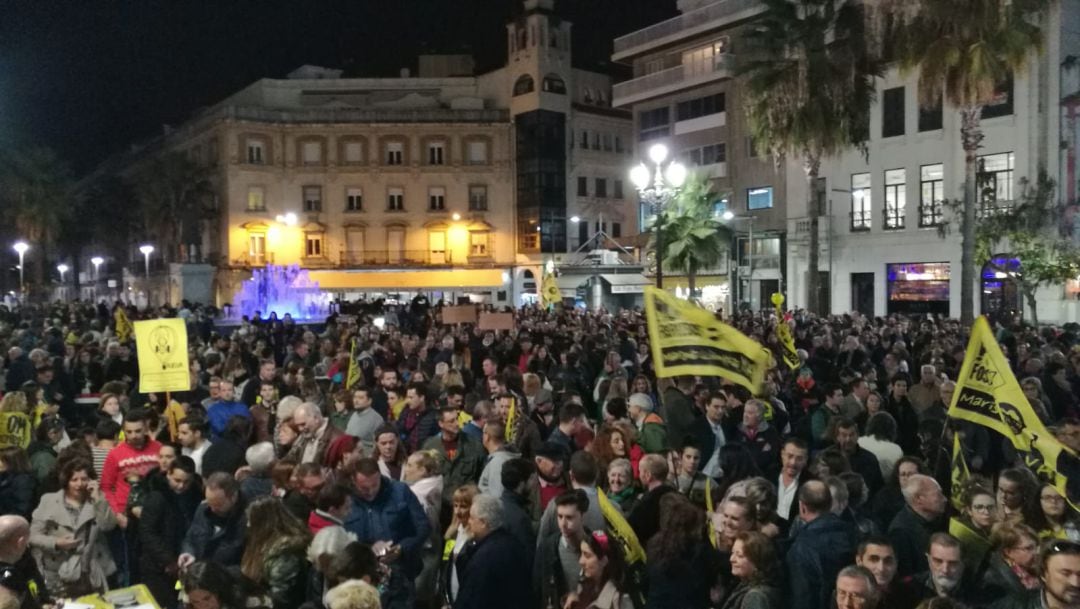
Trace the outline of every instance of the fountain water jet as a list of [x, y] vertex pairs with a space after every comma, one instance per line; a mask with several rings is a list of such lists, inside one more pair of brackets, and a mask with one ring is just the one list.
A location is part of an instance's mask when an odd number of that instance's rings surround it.
[[234, 298], [234, 317], [247, 316], [252, 317], [257, 310], [265, 320], [273, 312], [281, 319], [287, 314], [296, 320], [323, 321], [329, 314], [333, 296], [321, 291], [318, 283], [311, 280], [308, 271], [296, 265], [287, 266], [269, 265], [265, 267], [253, 270], [252, 278], [243, 282], [240, 292]]

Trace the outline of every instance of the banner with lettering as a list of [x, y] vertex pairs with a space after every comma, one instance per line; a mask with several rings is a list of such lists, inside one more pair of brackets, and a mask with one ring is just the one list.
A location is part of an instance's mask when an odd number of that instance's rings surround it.
[[31, 438], [33, 425], [30, 418], [27, 414], [16, 412], [0, 412], [0, 448], [9, 448], [18, 447], [24, 449], [28, 448]]
[[771, 295], [771, 300], [775, 307], [777, 318], [777, 324], [775, 329], [778, 341], [781, 347], [781, 355], [784, 362], [790, 369], [795, 370], [801, 367], [801, 362], [796, 349], [792, 332], [791, 327], [786, 321], [783, 308], [784, 296], [780, 293], [775, 293]]
[[176, 318], [136, 321], [134, 325], [139, 371], [139, 393], [159, 393], [190, 390], [190, 379], [187, 336], [187, 332], [184, 320]]

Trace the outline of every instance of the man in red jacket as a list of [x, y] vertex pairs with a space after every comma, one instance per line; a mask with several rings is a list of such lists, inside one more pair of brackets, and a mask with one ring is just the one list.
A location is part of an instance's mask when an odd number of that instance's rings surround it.
[[103, 466], [101, 478], [101, 487], [109, 504], [114, 512], [121, 528], [127, 528], [128, 522], [126, 507], [131, 488], [130, 479], [135, 478], [143, 478], [152, 470], [158, 467], [158, 454], [162, 445], [150, 438], [149, 419], [149, 412], [142, 409], [130, 411], [125, 418], [123, 425], [124, 442], [113, 448], [107, 455]]

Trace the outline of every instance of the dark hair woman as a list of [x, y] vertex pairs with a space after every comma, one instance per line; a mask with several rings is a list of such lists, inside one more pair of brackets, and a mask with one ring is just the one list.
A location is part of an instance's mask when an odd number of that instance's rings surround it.
[[730, 559], [732, 575], [740, 582], [724, 602], [723, 609], [774, 609], [782, 606], [781, 590], [775, 585], [779, 580], [780, 564], [775, 551], [773, 541], [765, 534], [753, 531], [738, 533], [732, 548]]
[[1080, 541], [1080, 525], [1078, 521], [1076, 512], [1069, 507], [1065, 498], [1053, 485], [1044, 483], [1041, 487], [1039, 496], [1040, 504], [1040, 513], [1033, 527], [1039, 532], [1040, 538], [1045, 539], [1050, 538]]
[[669, 493], [660, 500], [660, 530], [648, 541], [647, 552], [648, 557], [647, 570], [648, 591], [647, 608], [678, 607], [682, 609], [704, 609], [710, 605], [710, 589], [719, 571], [718, 553], [706, 540], [705, 521], [703, 512], [678, 493]]
[[0, 515], [17, 515], [29, 519], [32, 510], [36, 483], [26, 451], [17, 446], [0, 449]]
[[265, 587], [273, 602], [273, 609], [292, 609], [304, 603], [306, 591], [308, 566], [306, 551], [312, 537], [307, 527], [288, 510], [280, 500], [272, 497], [262, 497], [247, 507], [247, 541], [241, 561], [241, 570], [246, 577]]
[[572, 609], [631, 609], [633, 605], [632, 597], [625, 593], [623, 581], [625, 563], [619, 543], [611, 538], [603, 531], [596, 531], [586, 534], [580, 545], [579, 565], [581, 569], [581, 578], [577, 592], [571, 596], [570, 605]]
[[253, 582], [220, 564], [212, 562], [197, 562], [181, 573], [180, 579], [181, 589], [181, 600], [185, 609], [268, 609], [272, 606], [269, 598], [256, 592], [256, 587]]

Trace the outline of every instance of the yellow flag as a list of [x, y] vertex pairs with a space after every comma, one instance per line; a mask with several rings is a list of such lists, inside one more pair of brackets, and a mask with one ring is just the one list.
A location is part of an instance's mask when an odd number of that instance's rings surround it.
[[517, 416], [516, 399], [511, 396], [505, 427], [505, 435], [507, 443], [512, 443], [516, 438]]
[[607, 534], [620, 544], [627, 568], [627, 575], [634, 584], [629, 587], [634, 607], [643, 607], [645, 599], [642, 593], [644, 589], [646, 554], [636, 534], [624, 517], [606, 496], [604, 492], [598, 489], [597, 494], [599, 506], [607, 527]]
[[970, 476], [968, 467], [964, 458], [959, 434], [954, 432], [954, 437], [952, 457], [952, 468], [951, 501], [953, 506], [958, 512], [962, 512], [964, 508], [964, 488]]
[[543, 278], [541, 289], [541, 298], [543, 307], [548, 307], [562, 302], [562, 296], [557, 284], [554, 274], [550, 273], [546, 273]]
[[981, 564], [983, 558], [989, 550], [991, 545], [988, 539], [968, 526], [958, 518], [954, 517], [949, 519], [949, 534], [960, 541], [965, 564], [969, 561], [973, 564]]
[[1065, 471], [1076, 471], [1076, 455], [1056, 439], [1037, 416], [1025, 397], [985, 318], [980, 316], [975, 322], [949, 410], [949, 416], [984, 426], [1001, 434], [1012, 443], [1027, 465], [1038, 477], [1054, 486], [1075, 505], [1077, 498], [1069, 496], [1067, 487], [1069, 481]]
[[792, 370], [798, 369], [801, 365], [801, 361], [796, 350], [792, 333], [791, 328], [785, 320], [783, 307], [784, 297], [781, 293], [773, 293], [771, 298], [776, 310], [777, 319], [776, 334], [782, 350], [781, 355], [784, 362]]
[[348, 365], [345, 385], [344, 389], [351, 389], [360, 381], [360, 371], [356, 359], [356, 351], [357, 341], [355, 337], [352, 341], [350, 352], [349, 367]]
[[127, 315], [125, 310], [122, 306], [118, 306], [115, 310], [114, 315], [115, 333], [119, 341], [122, 343], [128, 342], [131, 338], [133, 331], [133, 327]]
[[720, 376], [745, 387], [756, 394], [769, 366], [771, 353], [757, 342], [716, 319], [713, 314], [666, 292], [647, 286], [644, 293], [647, 323], [654, 362], [655, 373], [658, 378], [685, 375]]
[[19, 412], [0, 412], [0, 448], [11, 448], [16, 447], [24, 449], [28, 448], [31, 438], [33, 425], [31, 419], [27, 414]]
[[139, 393], [159, 393], [190, 390], [190, 380], [187, 335], [186, 327], [183, 319], [173, 318], [171, 319], [158, 319], [135, 322], [134, 326], [139, 374]]

